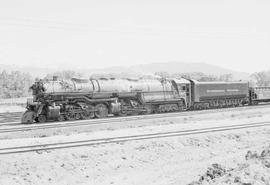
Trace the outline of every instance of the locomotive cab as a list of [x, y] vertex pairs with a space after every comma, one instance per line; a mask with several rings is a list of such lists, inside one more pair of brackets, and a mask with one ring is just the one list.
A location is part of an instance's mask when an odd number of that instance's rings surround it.
[[172, 84], [175, 86], [180, 97], [181, 98], [185, 101], [186, 108], [190, 108], [189, 107], [191, 103], [191, 85], [190, 81], [187, 80], [183, 78], [179, 79], [173, 79]]

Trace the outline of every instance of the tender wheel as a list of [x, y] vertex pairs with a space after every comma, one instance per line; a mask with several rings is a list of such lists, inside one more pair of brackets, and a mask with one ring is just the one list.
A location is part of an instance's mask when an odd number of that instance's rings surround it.
[[159, 113], [164, 113], [165, 111], [165, 106], [164, 105], [160, 105], [158, 109]]
[[95, 107], [96, 111], [95, 112], [95, 116], [98, 118], [104, 118], [108, 116], [108, 109], [106, 105], [102, 104], [97, 104]]
[[47, 121], [45, 120], [47, 120], [45, 115], [41, 114], [42, 115], [39, 115], [37, 119], [39, 123], [43, 123]]
[[179, 109], [177, 105], [175, 104], [173, 104], [172, 106], [172, 110], [175, 112], [180, 110]]

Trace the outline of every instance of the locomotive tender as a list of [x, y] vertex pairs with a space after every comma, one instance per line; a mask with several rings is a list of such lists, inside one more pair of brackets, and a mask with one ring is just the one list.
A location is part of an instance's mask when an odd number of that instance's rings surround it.
[[[250, 95], [253, 95], [249, 89], [249, 84], [246, 82], [200, 82], [183, 78], [179, 79], [116, 79], [112, 78], [108, 79], [104, 78], [96, 79], [78, 79], [74, 78], [70, 80], [59, 80], [56, 77], [52, 80], [42, 80], [37, 82], [31, 87], [33, 94], [33, 100], [27, 102], [27, 110], [22, 117], [22, 123], [27, 123], [53, 121], [76, 120], [83, 119], [102, 118], [106, 117], [110, 114], [117, 116], [171, 112], [197, 109], [216, 108], [245, 105], [251, 101]], [[258, 97], [253, 96], [253, 100]]]

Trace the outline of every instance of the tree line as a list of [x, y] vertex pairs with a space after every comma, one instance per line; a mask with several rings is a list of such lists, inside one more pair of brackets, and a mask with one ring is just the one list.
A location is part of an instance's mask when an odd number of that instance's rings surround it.
[[9, 72], [5, 71], [1, 71], [3, 72], [0, 72], [0, 98], [12, 98], [25, 97], [30, 95], [29, 87], [30, 87], [34, 80], [33, 79], [29, 73], [23, 73], [19, 71], [13, 71]]
[[163, 78], [180, 78], [193, 79], [195, 80], [204, 82], [205, 81], [227, 81], [225, 82], [233, 81], [234, 79], [232, 74], [213, 75], [212, 75], [199, 72], [181, 73], [176, 73], [172, 74], [165, 72], [156, 72], [155, 75], [160, 76]]
[[270, 71], [261, 71], [259, 72], [254, 73], [250, 76], [255, 80], [256, 85], [261, 87], [262, 86], [270, 86]]

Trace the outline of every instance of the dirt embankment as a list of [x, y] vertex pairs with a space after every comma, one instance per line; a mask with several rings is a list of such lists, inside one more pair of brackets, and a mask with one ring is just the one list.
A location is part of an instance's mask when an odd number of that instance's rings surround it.
[[[270, 140], [270, 127], [263, 127], [213, 133], [201, 134], [189, 136], [175, 137], [125, 142], [110, 144], [64, 149], [8, 155], [0, 155], [0, 184], [25, 185], [47, 184], [60, 185], [84, 184], [105, 185], [109, 184], [126, 185], [185, 185], [190, 183], [205, 184], [235, 184], [244, 185], [244, 183], [259, 184], [267, 184], [269, 175], [268, 162], [269, 156], [269, 152], [248, 152], [251, 151], [261, 151], [265, 146], [269, 146]], [[186, 116], [171, 118], [166, 118], [151, 120], [138, 120], [131, 122], [124, 122], [120, 124], [114, 124], [114, 128], [101, 129], [91, 130], [93, 132], [83, 133], [84, 137], [105, 136], [112, 134], [120, 135], [127, 133], [142, 133], [150, 131], [156, 132], [161, 131], [171, 131], [177, 129], [188, 129], [201, 128], [207, 126], [218, 126], [226, 124], [235, 124], [259, 121], [270, 121], [269, 108], [259, 108], [254, 110], [239, 111], [223, 112], [209, 113], [201, 115]], [[2, 147], [9, 145], [9, 142], [16, 142], [25, 144], [33, 141], [37, 144], [44, 139], [60, 139], [67, 140], [81, 135], [74, 131], [66, 136], [57, 133], [58, 136], [49, 136], [41, 138], [29, 138], [5, 139], [1, 140]], [[140, 126], [134, 128], [135, 123]], [[209, 170], [206, 169], [210, 166]]]
[[[228, 167], [235, 169], [235, 173], [242, 168], [248, 168], [241, 163], [246, 163], [245, 155], [250, 150], [258, 151], [270, 142], [270, 129], [261, 128], [256, 130], [252, 129], [226, 132], [185, 137], [175, 137], [151, 140], [137, 141], [67, 149], [0, 156], [0, 184], [29, 185], [42, 184], [53, 184], [57, 185], [76, 184], [93, 184], [98, 185], [111, 184], [124, 185], [128, 184], [133, 185], [162, 185], [166, 184], [173, 185], [185, 185], [200, 178], [204, 174], [207, 167], [214, 163], [221, 164], [216, 167], [221, 168], [221, 177], [232, 171]], [[251, 165], [250, 169], [257, 165], [257, 169], [262, 171], [262, 174], [267, 174], [266, 168], [260, 166], [261, 157], [257, 158], [248, 157]], [[202, 181], [202, 183], [215, 184], [219, 181], [209, 181]], [[239, 183], [250, 182], [240, 176]], [[252, 179], [257, 172], [249, 172]], [[217, 174], [214, 171], [209, 173]], [[232, 177], [232, 182], [236, 179]], [[256, 156], [262, 156], [260, 153]], [[263, 178], [267, 179], [268, 175]], [[213, 171], [218, 168], [213, 168]]]
[[206, 173], [201, 176], [198, 181], [194, 181], [188, 185], [221, 185], [225, 184], [246, 185], [270, 185], [270, 146], [269, 146], [260, 152], [252, 151], [248, 151], [245, 156], [245, 161], [242, 163], [237, 163], [237, 166], [233, 168], [227, 168], [219, 164], [213, 164], [207, 169]]

